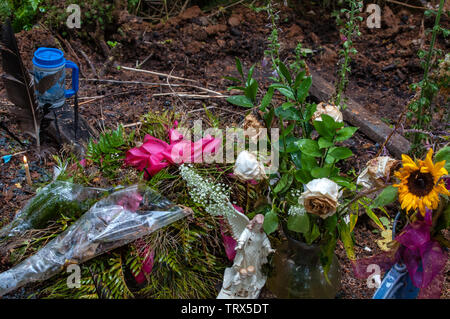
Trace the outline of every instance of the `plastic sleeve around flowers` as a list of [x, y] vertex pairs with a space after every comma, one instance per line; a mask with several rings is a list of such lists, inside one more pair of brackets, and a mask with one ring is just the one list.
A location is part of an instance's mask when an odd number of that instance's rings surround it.
[[65, 214], [67, 210], [74, 215], [77, 211], [80, 215], [89, 209], [100, 197], [100, 196], [108, 190], [103, 189], [86, 187], [66, 181], [54, 181], [39, 191], [25, 206], [15, 217], [11, 223], [0, 229], [0, 238], [5, 237], [9, 237], [19, 235], [30, 229], [41, 229], [46, 227], [49, 222], [54, 221], [59, 218], [61, 212]]
[[64, 232], [54, 239], [35, 254], [14, 267], [0, 274], [0, 297], [28, 283], [46, 280], [63, 270], [70, 263], [82, 263], [104, 253], [129, 243], [139, 238], [149, 234], [186, 216], [189, 212], [175, 205], [148, 187], [135, 185], [115, 192], [98, 202], [87, 212]]

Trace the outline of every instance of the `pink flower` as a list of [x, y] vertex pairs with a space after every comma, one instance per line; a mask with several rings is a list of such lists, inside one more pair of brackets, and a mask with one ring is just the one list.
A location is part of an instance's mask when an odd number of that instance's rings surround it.
[[137, 192], [133, 193], [127, 194], [118, 201], [117, 204], [123, 207], [123, 208], [132, 212], [136, 212], [138, 209], [143, 199], [143, 198], [139, 192]]

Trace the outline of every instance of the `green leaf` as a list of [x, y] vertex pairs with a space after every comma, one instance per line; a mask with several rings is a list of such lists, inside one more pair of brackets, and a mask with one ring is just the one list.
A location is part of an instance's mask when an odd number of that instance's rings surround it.
[[278, 91], [283, 95], [292, 100], [295, 100], [295, 98], [294, 94], [291, 89], [292, 88], [277, 88]]
[[261, 111], [265, 111], [266, 107], [269, 105], [272, 100], [273, 95], [274, 91], [274, 89], [273, 88], [269, 88], [267, 92], [263, 98], [261, 102], [260, 109]]
[[305, 71], [302, 71], [298, 73], [295, 79], [294, 84], [292, 87], [295, 91], [296, 90], [302, 81], [306, 73]]
[[295, 177], [297, 181], [301, 182], [302, 184], [306, 184], [312, 180], [313, 179], [309, 170], [303, 169], [298, 169], [295, 173]]
[[304, 212], [305, 213], [301, 214], [290, 215], [287, 222], [288, 229], [292, 231], [301, 233], [305, 233], [309, 232], [310, 226], [309, 217], [305, 210]]
[[342, 122], [337, 122], [330, 116], [326, 114], [321, 114], [322, 121], [326, 124], [325, 125], [331, 128], [335, 131], [340, 128], [344, 126], [344, 123]]
[[296, 143], [301, 152], [307, 155], [312, 156], [318, 157], [322, 156], [322, 153], [319, 148], [317, 141], [309, 139], [301, 139], [296, 142]]
[[[298, 147], [296, 143], [295, 143], [297, 140], [297, 138], [293, 136], [287, 136], [285, 137], [281, 136], [279, 140], [279, 151], [282, 152], [290, 153], [298, 151]], [[286, 151], [285, 148], [285, 143], [286, 145]]]
[[231, 81], [235, 82], [240, 83], [243, 81], [239, 79], [234, 77], [229, 76], [225, 76], [222, 78], [224, 78]]
[[289, 188], [293, 181], [293, 175], [289, 173], [285, 173], [277, 184], [273, 191], [275, 192], [273, 193], [280, 193], [285, 191]]
[[288, 136], [293, 130], [295, 127], [295, 123], [291, 123], [290, 125], [283, 130], [281, 136], [284, 137]]
[[287, 108], [281, 106], [275, 109], [275, 113], [278, 117], [283, 119], [284, 120], [293, 120], [297, 121], [301, 119], [301, 118], [298, 111], [295, 107], [291, 106]]
[[337, 241], [333, 233], [333, 236], [326, 236], [328, 237], [324, 244], [321, 247], [321, 251], [320, 258], [322, 266], [324, 270], [324, 274], [327, 281], [328, 282], [330, 282], [328, 277], [328, 273], [332, 262], [333, 261], [334, 253]]
[[347, 255], [350, 260], [355, 260], [356, 258], [354, 250], [354, 245], [353, 241], [349, 227], [350, 226], [346, 224], [344, 220], [341, 220], [339, 224], [338, 223], [338, 228], [340, 236], [341, 241], [342, 240]]
[[256, 80], [252, 79], [251, 78], [245, 89], [245, 96], [251, 100], [252, 102], [252, 103], [256, 101], [256, 96], [258, 87], [258, 83]]
[[253, 81], [252, 77], [255, 66], [254, 64], [249, 70], [247, 77], [247, 82], [249, 86], [250, 83], [252, 79]]
[[287, 81], [290, 84], [292, 81], [292, 79], [289, 71], [285, 65], [280, 61], [278, 65], [280, 72]]
[[377, 197], [370, 206], [371, 210], [372, 209], [385, 206], [393, 202], [397, 199], [398, 193], [398, 188], [391, 185], [387, 187], [377, 196]]
[[358, 213], [351, 213], [349, 217], [350, 219], [349, 228], [349, 230], [351, 233], [356, 225], [358, 218]]
[[253, 107], [253, 103], [252, 102], [248, 97], [239, 95], [235, 95], [237, 96], [231, 96], [227, 98], [227, 101], [232, 104], [248, 108], [252, 108]]
[[359, 129], [356, 127], [352, 127], [348, 126], [341, 129], [337, 132], [336, 141], [343, 141], [348, 139], [353, 136], [353, 134]]
[[264, 114], [264, 120], [266, 127], [270, 128], [272, 125], [273, 120], [274, 116], [274, 108], [269, 108], [269, 110], [268, 112]]
[[36, 11], [40, 2], [40, 0], [30, 0], [31, 6], [32, 4], [33, 11]]
[[240, 59], [236, 57], [235, 59], [236, 63], [236, 66], [238, 71], [242, 78], [244, 78], [243, 70], [242, 69], [242, 65]]
[[301, 169], [302, 165], [301, 164], [301, 152], [299, 151], [291, 153], [290, 152], [290, 156], [293, 163], [295, 164], [296, 168]]
[[321, 137], [323, 137], [329, 140], [332, 140], [334, 136], [335, 132], [335, 130], [333, 127], [327, 126], [325, 122], [323, 121], [318, 121], [316, 120], [312, 122], [314, 127]]
[[266, 214], [264, 219], [263, 228], [266, 233], [266, 234], [270, 234], [275, 231], [278, 227], [278, 217], [276, 213], [272, 210]]
[[366, 215], [367, 213], [368, 217], [372, 219], [379, 228], [383, 231], [385, 230], [383, 223], [382, 223], [373, 211], [374, 210], [370, 209], [368, 206], [362, 205], [364, 206], [366, 210]]
[[306, 98], [308, 94], [310, 87], [312, 83], [312, 78], [310, 75], [303, 80], [297, 90], [297, 98], [299, 102], [303, 102]]
[[351, 182], [351, 180], [341, 176], [332, 176], [334, 177], [330, 177], [330, 179], [337, 183], [340, 187], [341, 186], [348, 188], [350, 190], [356, 190], [356, 186], [355, 184]]
[[333, 214], [333, 215], [326, 218], [324, 223], [325, 227], [325, 228], [330, 235], [334, 236], [337, 224], [337, 214]]
[[315, 158], [315, 157], [307, 155], [308, 154], [301, 154], [301, 162], [302, 168], [310, 171], [315, 167], [317, 167], [317, 161]]
[[318, 141], [318, 145], [320, 149], [327, 148], [328, 148], [334, 145], [332, 142], [327, 139], [323, 137], [320, 137]]
[[335, 148], [329, 152], [329, 155], [338, 160], [347, 158], [352, 156], [353, 154], [351, 150], [345, 147], [337, 147]]
[[438, 162], [445, 160], [446, 161], [445, 168], [446, 170], [450, 172], [450, 146], [446, 146], [438, 151], [435, 155], [435, 161]]
[[311, 170], [311, 175], [315, 178], [320, 178], [329, 177], [331, 173], [331, 167], [315, 167], [315, 168]]
[[[311, 231], [307, 233], [304, 233], [303, 236], [305, 237], [307, 244], [310, 244], [314, 242], [320, 235], [320, 231], [318, 226], [316, 223], [312, 223]], [[311, 222], [310, 223], [311, 225]]]

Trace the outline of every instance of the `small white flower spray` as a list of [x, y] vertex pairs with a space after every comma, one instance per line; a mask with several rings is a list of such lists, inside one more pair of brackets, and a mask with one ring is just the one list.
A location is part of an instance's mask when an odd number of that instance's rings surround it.
[[231, 216], [235, 214], [235, 210], [229, 199], [230, 195], [230, 189], [223, 183], [214, 183], [208, 180], [197, 173], [191, 165], [184, 164], [180, 166], [180, 174], [185, 182], [186, 182], [188, 187], [190, 196], [195, 203], [203, 206], [207, 212], [213, 216]]

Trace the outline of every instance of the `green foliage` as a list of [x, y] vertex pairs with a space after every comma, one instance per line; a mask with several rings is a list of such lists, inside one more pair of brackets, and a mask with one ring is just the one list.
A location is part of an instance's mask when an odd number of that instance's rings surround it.
[[[407, 118], [411, 119], [415, 118], [416, 122], [413, 128], [426, 130], [431, 122], [431, 118], [432, 110], [431, 106], [434, 98], [439, 90], [439, 86], [436, 80], [431, 77], [431, 70], [437, 66], [437, 62], [436, 56], [442, 55], [442, 51], [435, 48], [436, 39], [438, 34], [442, 33], [445, 37], [449, 35], [449, 30], [439, 26], [445, 0], [440, 0], [439, 8], [436, 14], [435, 23], [432, 32], [432, 37], [428, 51], [422, 49], [417, 53], [422, 60], [421, 64], [424, 70], [423, 79], [418, 83], [413, 84], [411, 88], [416, 91], [416, 96], [408, 105], [409, 112], [407, 114]], [[423, 148], [422, 144], [423, 134], [416, 132], [414, 138], [414, 142], [413, 149], [420, 152]], [[427, 11], [428, 16], [433, 13], [433, 11]]]
[[244, 95], [231, 96], [227, 98], [227, 101], [235, 105], [244, 107], [249, 108], [253, 108], [256, 102], [256, 97], [258, 89], [258, 82], [252, 77], [255, 65], [250, 68], [246, 77], [244, 75], [241, 62], [239, 58], [236, 58], [236, 66], [239, 73], [241, 77], [241, 79], [230, 77], [225, 77], [228, 79], [236, 83], [238, 85], [229, 87], [228, 90], [234, 89], [243, 91]]
[[435, 155], [435, 161], [438, 162], [445, 160], [446, 162], [444, 167], [449, 173], [450, 171], [450, 146], [448, 146], [441, 148]]
[[[224, 249], [218, 240], [219, 224], [208, 214], [196, 208], [194, 210], [195, 220], [191, 222], [184, 220], [175, 223], [150, 235], [147, 241], [150, 247], [155, 247], [155, 263], [147, 286], [139, 291], [137, 295], [148, 298], [212, 298], [216, 297], [215, 285], [221, 282], [224, 265], [217, 256], [216, 248], [223, 253]], [[184, 193], [181, 199], [192, 207], [196, 207]]]
[[[116, 250], [107, 255], [103, 255], [93, 259], [80, 266], [81, 268], [81, 278], [80, 282], [81, 286], [79, 289], [68, 288], [67, 281], [67, 274], [58, 275], [51, 284], [43, 289], [38, 293], [39, 297], [46, 299], [62, 298], [81, 299], [99, 299], [98, 291], [103, 290], [103, 296], [107, 295], [111, 299], [124, 299], [135, 297], [128, 287], [125, 275], [126, 263], [122, 255], [120, 250]], [[126, 254], [132, 254], [130, 249]]]
[[[309, 244], [317, 242], [322, 246], [321, 260], [326, 273], [331, 264], [337, 240], [342, 240], [350, 259], [354, 258], [352, 232], [357, 219], [353, 218], [350, 225], [343, 221], [348, 211], [346, 207], [324, 220], [318, 216], [307, 213], [298, 203], [298, 194], [295, 201], [290, 199], [292, 191], [302, 189], [304, 184], [318, 178], [327, 178], [334, 181], [345, 191], [354, 194], [356, 187], [350, 179], [343, 176], [336, 164], [354, 155], [350, 149], [339, 144], [352, 137], [358, 128], [345, 126], [343, 122], [336, 122], [333, 117], [323, 113], [320, 120], [311, 120], [317, 105], [307, 100], [312, 82], [312, 78], [303, 59], [308, 52], [298, 43], [294, 62], [289, 64], [279, 60], [278, 30], [275, 22], [276, 18], [268, 4], [263, 10], [267, 10], [272, 21], [272, 32], [269, 38], [269, 47], [265, 54], [271, 59], [275, 77], [269, 78], [273, 81], [259, 100], [257, 96], [258, 84], [252, 77], [254, 66], [250, 68], [248, 74], [244, 74], [240, 60], [236, 58], [236, 67], [241, 79], [227, 78], [241, 85], [229, 88], [243, 91], [243, 95], [234, 96], [227, 101], [237, 105], [251, 108], [259, 106], [267, 127], [279, 126], [280, 132], [279, 141], [269, 141], [273, 143], [279, 143], [280, 159], [278, 182], [270, 190], [272, 205], [265, 211], [264, 230], [269, 235], [277, 230], [280, 223], [286, 224], [288, 230], [299, 239]], [[347, 37], [353, 34], [356, 26], [356, 19], [352, 16], [358, 9], [352, 6], [351, 23], [345, 24]], [[346, 65], [350, 60], [349, 55], [355, 51], [350, 48], [352, 40], [347, 40], [345, 46]], [[275, 93], [285, 100], [276, 107], [271, 103]], [[286, 217], [286, 208], [296, 210]], [[341, 77], [346, 81], [347, 64]]]
[[97, 142], [91, 140], [88, 145], [87, 150], [87, 158], [99, 166], [101, 171], [110, 176], [114, 174], [118, 168], [122, 166], [123, 152], [122, 148], [126, 143], [123, 128], [121, 125], [115, 130], [102, 133]]
[[153, 136], [162, 140], [167, 140], [168, 136], [168, 129], [172, 127], [174, 123], [179, 117], [172, 111], [166, 110], [163, 112], [156, 111], [156, 112], [152, 111], [142, 116], [141, 119], [142, 126], [140, 132], [141, 130], [141, 137], [144, 137], [145, 134], [149, 134]]
[[[346, 106], [342, 100], [344, 92], [348, 83], [348, 74], [351, 70], [350, 67], [351, 55], [355, 55], [357, 51], [353, 46], [353, 38], [355, 35], [359, 37], [361, 34], [359, 30], [357, 22], [362, 21], [363, 17], [357, 16], [363, 5], [363, 1], [353, 0], [346, 0], [344, 1], [349, 4], [349, 8], [343, 8], [339, 11], [334, 11], [332, 16], [335, 16], [337, 25], [340, 26], [340, 33], [343, 49], [338, 52], [343, 58], [343, 63], [340, 63], [340, 68], [338, 78], [336, 82], [336, 92], [333, 100], [334, 104], [340, 108], [344, 109]], [[345, 21], [340, 14], [347, 15], [347, 19]]]
[[13, 29], [17, 32], [23, 29], [29, 30], [36, 21], [37, 16], [39, 12], [45, 12], [46, 10], [44, 6], [40, 6], [42, 0], [23, 0], [19, 1], [11, 0], [4, 0], [0, 5], [0, 22], [7, 17], [13, 15], [14, 16], [12, 22]]
[[377, 197], [370, 206], [372, 209], [376, 208], [383, 207], [393, 202], [397, 199], [398, 193], [398, 188], [393, 186], [389, 186], [383, 189], [383, 190]]

